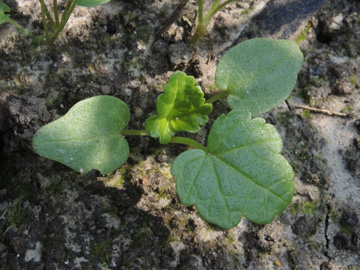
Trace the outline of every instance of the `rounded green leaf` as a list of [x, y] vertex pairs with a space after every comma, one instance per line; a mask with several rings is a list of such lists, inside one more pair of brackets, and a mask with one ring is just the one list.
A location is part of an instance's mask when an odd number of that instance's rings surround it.
[[217, 67], [215, 78], [215, 82], [219, 90], [229, 91], [228, 104], [233, 109], [247, 109], [254, 115], [261, 114], [273, 108], [283, 102], [290, 94], [294, 86], [303, 61], [303, 55], [296, 43], [286, 40], [274, 40], [262, 38], [257, 38], [248, 40], [230, 49], [221, 59]]
[[187, 206], [196, 205], [201, 216], [207, 221], [225, 229], [231, 228], [237, 225], [243, 215], [254, 223], [263, 224], [270, 223], [276, 215], [280, 214], [290, 202], [294, 194], [293, 171], [291, 167], [284, 157], [279, 154], [282, 148], [282, 141], [277, 131], [272, 125], [266, 124], [264, 120], [260, 118], [251, 119], [251, 114], [247, 111], [240, 111], [234, 110], [227, 115], [223, 115], [216, 120], [210, 132], [208, 140], [208, 151], [198, 150], [192, 150], [184, 152], [176, 158], [172, 166], [171, 171], [177, 178], [176, 186], [178, 195], [182, 203]]
[[145, 123], [145, 129], [149, 131], [152, 137], [159, 138], [162, 144], [166, 144], [170, 142], [171, 138], [178, 131], [195, 132], [199, 131], [200, 126], [208, 122], [207, 114], [211, 113], [213, 105], [205, 103], [204, 94], [199, 86], [195, 86], [195, 79], [191, 76], [187, 76], [184, 72], [176, 71], [170, 78], [167, 85], [165, 86], [164, 93], [160, 95], [157, 100], [157, 111], [158, 115], [148, 118]]
[[0, 24], [1, 24], [6, 21], [6, 19], [10, 16], [9, 14], [5, 14], [5, 12], [10, 12], [10, 8], [5, 4], [6, 3], [0, 2]]
[[95, 7], [106, 3], [110, 1], [111, 0], [76, 0], [76, 5], [86, 7]]
[[46, 158], [60, 162], [81, 173], [86, 173], [93, 169], [97, 169], [103, 174], [109, 173], [121, 166], [126, 161], [129, 154], [129, 148], [127, 143], [120, 132], [127, 126], [130, 116], [129, 108], [124, 102], [117, 98], [110, 96], [96, 96], [76, 103], [65, 115], [57, 120], [46, 125], [38, 130], [33, 138], [33, 147], [36, 153]]

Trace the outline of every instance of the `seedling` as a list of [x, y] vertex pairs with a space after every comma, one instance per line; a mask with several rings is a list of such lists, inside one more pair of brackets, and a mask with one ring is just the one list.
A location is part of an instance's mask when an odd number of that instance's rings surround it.
[[[146, 119], [145, 130], [125, 130], [130, 118], [130, 110], [124, 102], [117, 98], [109, 96], [97, 96], [78, 102], [61, 118], [39, 129], [33, 139], [33, 148], [39, 155], [62, 163], [81, 173], [86, 173], [94, 168], [104, 174], [112, 172], [126, 162], [129, 154], [129, 146], [123, 135], [145, 135], [160, 139], [161, 143], [181, 143], [194, 148], [179, 155], [172, 164], [171, 172], [176, 178], [177, 193], [182, 203], [187, 206], [196, 205], [200, 215], [209, 222], [226, 229], [232, 228], [238, 224], [242, 216], [256, 223], [263, 224], [269, 223], [288, 206], [294, 194], [293, 171], [286, 159], [281, 155], [282, 143], [280, 136], [274, 127], [261, 118], [251, 118], [273, 108], [285, 100], [291, 94], [304, 58], [295, 42], [259, 38], [246, 41], [230, 49], [219, 62], [216, 72], [215, 81], [220, 93], [205, 101], [200, 87], [195, 85], [194, 78], [178, 71], [172, 75], [163, 93], [157, 98], [157, 115]], [[212, 103], [226, 96], [231, 110], [227, 115], [221, 115], [214, 123], [209, 134], [207, 147], [189, 138], [174, 136], [177, 131], [197, 132], [203, 124], [208, 122], [208, 115], [212, 110]]]
[[24, 28], [13, 20], [11, 19], [9, 14], [6, 14], [10, 12], [10, 7], [5, 4], [6, 3], [0, 2], [0, 24], [5, 23], [3, 22], [8, 22], [12, 24], [20, 31], [26, 35], [29, 34], [28, 30]]
[[227, 0], [220, 4], [220, 0], [215, 0], [213, 4], [211, 5], [210, 9], [206, 15], [204, 17], [203, 12], [203, 2], [202, 0], [198, 0], [198, 25], [195, 31], [194, 35], [191, 40], [191, 43], [195, 46], [197, 46], [199, 39], [206, 35], [208, 32], [207, 33], [207, 28], [211, 20], [218, 11], [228, 4], [234, 1], [235, 0]]
[[[53, 0], [52, 13], [52, 16], [48, 8], [43, 0], [39, 0], [41, 7], [41, 14], [44, 30], [44, 37], [47, 44], [50, 45], [54, 42], [60, 33], [64, 28], [73, 11], [76, 6], [93, 7], [101, 5], [106, 3], [111, 0], [67, 0], [64, 10], [60, 16], [57, 0]], [[11, 23], [16, 26], [19, 30], [24, 31], [28, 34], [28, 29], [25, 29], [10, 18], [6, 12], [10, 12], [10, 8], [4, 3], [0, 1], [0, 24], [6, 21]]]

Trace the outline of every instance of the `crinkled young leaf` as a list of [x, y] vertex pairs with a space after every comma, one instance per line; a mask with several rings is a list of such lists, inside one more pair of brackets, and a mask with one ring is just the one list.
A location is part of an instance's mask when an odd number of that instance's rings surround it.
[[280, 214], [290, 202], [294, 194], [293, 171], [291, 167], [284, 157], [279, 154], [282, 148], [282, 141], [276, 129], [271, 125], [265, 123], [264, 119], [259, 118], [251, 119], [251, 114], [247, 111], [240, 111], [234, 110], [227, 115], [223, 115], [216, 120], [210, 132], [208, 140], [208, 153], [202, 150], [192, 150], [184, 152], [176, 158], [172, 166], [171, 171], [177, 178], [176, 186], [178, 195], [182, 203], [187, 206], [196, 205], [201, 216], [207, 221], [225, 229], [232, 228], [238, 224], [242, 215], [251, 221], [260, 224], [270, 223], [276, 215]]
[[263, 113], [273, 108], [283, 102], [290, 94], [294, 86], [303, 61], [303, 55], [296, 43], [286, 40], [274, 40], [262, 38], [256, 38], [244, 42], [230, 49], [221, 59], [217, 67], [215, 79], [215, 83], [220, 90], [229, 91], [228, 104], [233, 109], [248, 109], [254, 116]]
[[129, 153], [129, 148], [127, 142], [120, 133], [127, 126], [130, 116], [129, 108], [124, 102], [117, 98], [110, 96], [96, 96], [76, 103], [65, 115], [57, 120], [46, 125], [37, 131], [33, 138], [33, 147], [36, 153], [46, 158], [57, 161], [68, 166], [81, 173], [86, 173], [93, 169], [97, 169], [103, 174], [109, 173], [121, 166], [127, 160]]
[[95, 7], [106, 3], [110, 1], [111, 0], [76, 0], [76, 5], [86, 7]]
[[204, 94], [199, 86], [195, 86], [195, 79], [191, 76], [187, 76], [184, 72], [177, 71], [172, 75], [164, 89], [164, 93], [160, 95], [157, 100], [157, 111], [158, 115], [148, 118], [145, 123], [145, 129], [150, 131], [152, 137], [159, 138], [162, 144], [166, 144], [170, 142], [171, 138], [178, 131], [196, 132], [200, 130], [200, 126], [208, 122], [207, 114], [211, 113], [213, 105], [205, 103]]
[[10, 12], [10, 8], [5, 4], [6, 3], [0, 2], [0, 24], [1, 24], [6, 21], [6, 19], [10, 16], [9, 14], [5, 14], [5, 12]]

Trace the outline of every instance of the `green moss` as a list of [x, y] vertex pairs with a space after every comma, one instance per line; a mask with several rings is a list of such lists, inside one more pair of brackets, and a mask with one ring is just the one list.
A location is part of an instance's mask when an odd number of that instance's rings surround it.
[[181, 220], [179, 224], [179, 228], [183, 229], [184, 228], [186, 227], [189, 222], [189, 218], [185, 217], [183, 218], [181, 218]]
[[103, 240], [98, 242], [90, 248], [90, 257], [95, 258], [100, 261], [101, 264], [107, 264], [109, 260], [108, 255], [108, 251], [106, 250], [110, 249], [111, 244], [109, 240]]
[[309, 240], [308, 242], [311, 247], [316, 250], [323, 250], [321, 249], [325, 248], [324, 243], [319, 243]]
[[167, 181], [171, 182], [175, 180], [175, 179], [171, 173], [170, 170], [171, 165], [168, 166], [170, 167], [163, 167], [159, 166], [159, 171]]
[[139, 162], [137, 165], [136, 164], [133, 168], [133, 170], [137, 173], [135, 174], [141, 177], [145, 177], [147, 174], [146, 170], [144, 168], [144, 161]]
[[350, 78], [350, 83], [353, 85], [358, 85], [359, 83], [357, 78], [356, 75], [351, 75]]
[[16, 199], [9, 214], [9, 220], [12, 226], [17, 227], [18, 227], [26, 223], [27, 218], [29, 213], [29, 209], [23, 206], [23, 201], [21, 198], [17, 198], [19, 199]]
[[115, 181], [115, 186], [118, 187], [122, 185], [125, 181], [126, 180], [130, 178], [130, 174], [131, 166], [126, 164], [127, 165], [123, 165], [119, 170], [119, 174], [120, 172], [121, 177], [117, 179], [116, 183]]
[[298, 212], [301, 212], [309, 216], [313, 216], [320, 208], [319, 205], [319, 201], [315, 200], [316, 201], [309, 201], [302, 203], [296, 203], [291, 205], [290, 208], [290, 213], [294, 214]]
[[321, 100], [317, 99], [316, 100], [311, 98], [310, 97], [309, 104], [311, 106], [319, 106], [321, 102]]
[[103, 207], [107, 212], [112, 214], [116, 215], [118, 211], [118, 208], [114, 206], [106, 204], [104, 204]]
[[305, 30], [301, 32], [296, 38], [296, 43], [298, 44], [305, 40], [306, 40], [307, 34], [307, 33]]
[[242, 11], [241, 14], [242, 15], [246, 15], [250, 13], [250, 12], [254, 10], [254, 9], [252, 6], [251, 8], [247, 8]]
[[135, 248], [139, 246], [144, 239], [150, 236], [151, 236], [152, 233], [150, 228], [148, 227], [142, 227], [136, 232], [132, 238], [130, 245], [131, 248]]
[[227, 231], [226, 240], [229, 244], [231, 244], [235, 242], [234, 235], [232, 232], [233, 231]]
[[126, 180], [127, 181], [130, 177], [130, 175], [129, 175], [131, 168], [131, 166], [127, 164], [125, 164], [116, 171], [115, 174], [110, 174], [103, 178], [101, 178], [101, 180], [104, 184], [106, 186], [118, 188], [122, 186]]
[[28, 182], [26, 182], [21, 185], [16, 185], [15, 183], [15, 188], [14, 188], [17, 194], [17, 197], [14, 202], [9, 213], [9, 220], [12, 225], [12, 226], [17, 227], [25, 224], [30, 210], [24, 203], [27, 200], [35, 197], [36, 195], [30, 185], [29, 186], [30, 179], [28, 179]]
[[137, 40], [141, 40], [145, 42], [146, 44], [149, 40], [150, 36], [150, 27], [146, 25], [147, 26], [141, 26], [136, 28], [136, 32], [134, 33], [136, 41]]
[[306, 215], [311, 216], [313, 216], [317, 210], [318, 208], [319, 203], [316, 199], [315, 201], [309, 201], [305, 203], [303, 207], [303, 211]]
[[169, 197], [167, 193], [166, 187], [165, 186], [161, 186], [159, 189], [159, 191], [157, 195], [158, 200], [159, 199]]
[[305, 28], [296, 38], [296, 43], [298, 44], [305, 40], [306, 40], [308, 34], [311, 28], [311, 24], [308, 24]]
[[354, 112], [354, 111], [353, 107], [349, 104], [348, 104], [343, 108], [342, 107], [341, 112], [346, 113], [350, 113]]
[[302, 114], [304, 118], [310, 118], [311, 114], [310, 111], [306, 110], [304, 110]]
[[43, 191], [48, 194], [49, 194], [49, 196], [61, 193], [64, 189], [64, 187], [59, 183], [55, 182], [51, 182], [51, 183], [43, 188]]
[[339, 216], [337, 212], [333, 210], [330, 211], [330, 216], [333, 221], [338, 221], [338, 218]]
[[290, 118], [294, 117], [289, 114], [290, 113], [284, 112], [278, 112], [276, 115], [276, 120], [283, 125], [284, 124], [286, 124]]

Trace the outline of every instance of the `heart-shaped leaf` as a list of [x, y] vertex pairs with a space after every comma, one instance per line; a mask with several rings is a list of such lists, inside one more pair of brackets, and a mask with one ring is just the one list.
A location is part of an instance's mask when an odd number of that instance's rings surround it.
[[271, 125], [265, 123], [264, 119], [259, 118], [251, 119], [251, 114], [247, 111], [239, 111], [235, 110], [226, 115], [220, 116], [215, 122], [210, 132], [208, 140], [208, 152], [201, 150], [192, 150], [184, 152], [176, 158], [172, 166], [171, 171], [177, 178], [176, 186], [178, 195], [182, 203], [187, 206], [196, 205], [201, 216], [207, 221], [225, 229], [232, 228], [238, 224], [242, 215], [254, 222], [260, 224], [270, 223], [276, 215], [281, 213], [290, 202], [294, 194], [293, 171], [291, 167], [284, 157], [279, 154], [282, 148], [282, 141], [276, 129]]
[[10, 16], [9, 14], [5, 14], [5, 12], [10, 12], [10, 8], [5, 4], [6, 3], [0, 2], [0, 24], [1, 24], [6, 21], [6, 19]]
[[273, 108], [283, 102], [290, 94], [294, 86], [303, 61], [303, 56], [297, 44], [293, 42], [285, 40], [274, 40], [262, 38], [256, 38], [244, 42], [230, 49], [221, 59], [217, 67], [215, 78], [215, 82], [219, 90], [229, 91], [228, 104], [233, 109], [248, 109], [254, 116], [263, 113]]
[[158, 115], [148, 118], [145, 123], [145, 129], [150, 131], [152, 137], [159, 138], [162, 144], [166, 144], [170, 142], [171, 138], [178, 131], [195, 132], [199, 131], [200, 126], [208, 122], [207, 114], [211, 113], [213, 105], [205, 103], [204, 94], [199, 86], [195, 86], [195, 79], [191, 76], [187, 76], [184, 72], [176, 71], [170, 78], [167, 85], [165, 86], [164, 93], [160, 95], [157, 100], [157, 111]]
[[111, 0], [76, 0], [76, 5], [86, 7], [95, 7], [106, 3], [110, 1]]
[[57, 161], [68, 166], [81, 173], [86, 173], [90, 170], [95, 169], [99, 170], [103, 174], [107, 174], [121, 166], [127, 159], [129, 152], [128, 144], [121, 134], [121, 131], [127, 126], [130, 116], [129, 108], [124, 102], [117, 98], [110, 96], [96, 96], [76, 103], [64, 116], [55, 121], [48, 124], [37, 131], [33, 138], [33, 147], [36, 153], [46, 158]]

